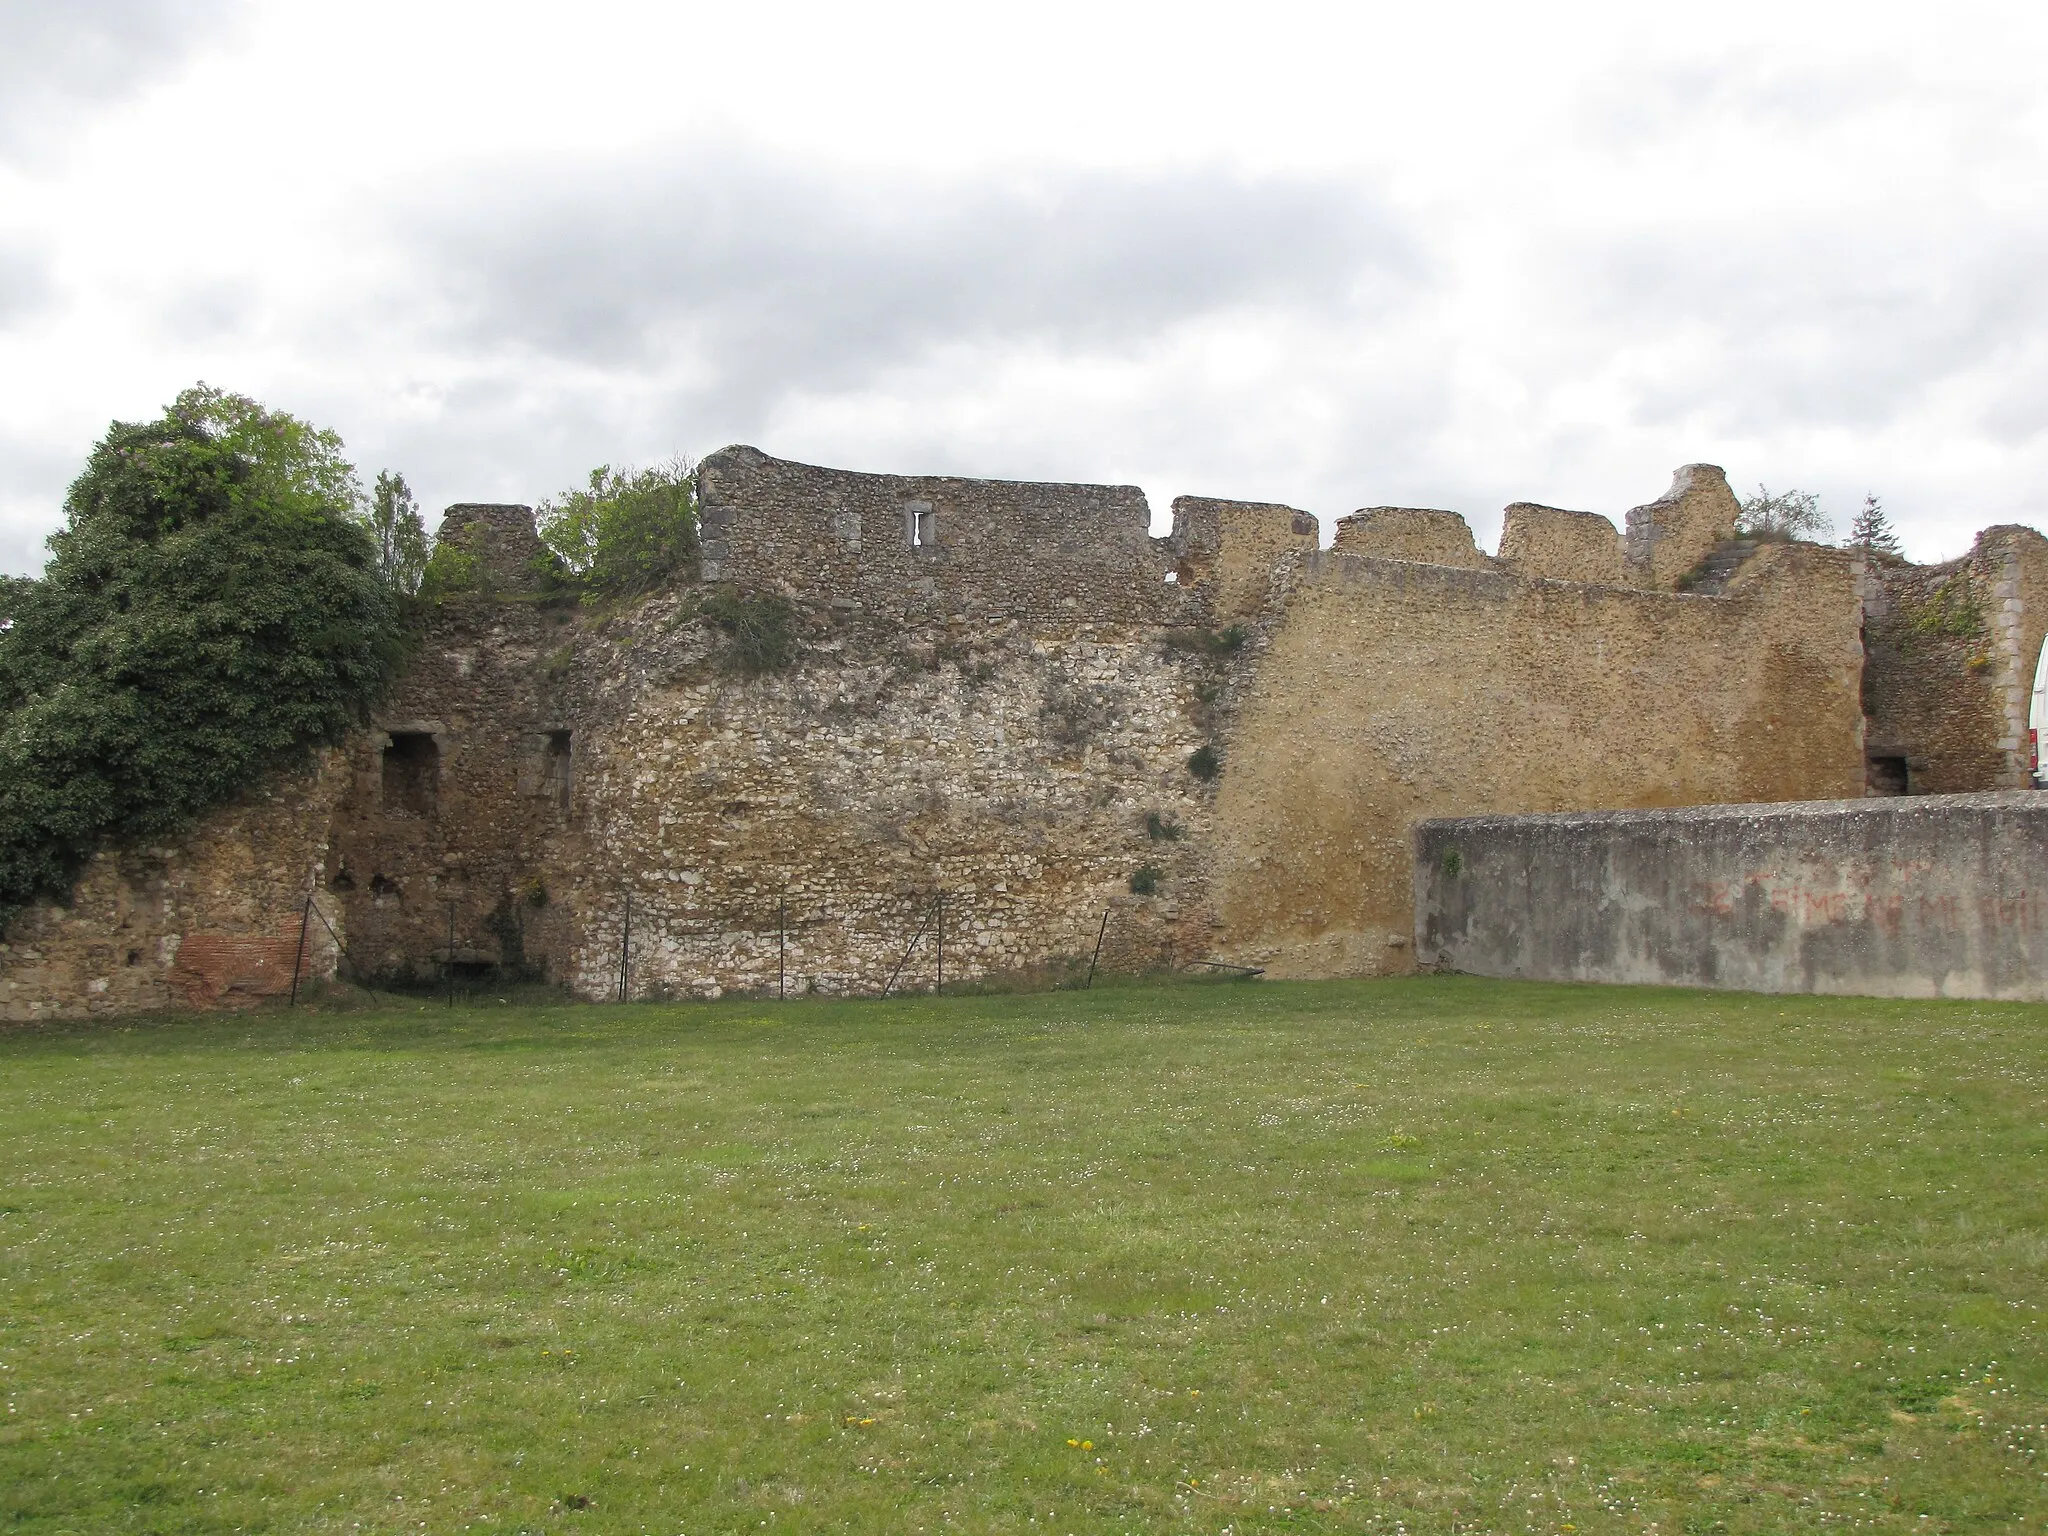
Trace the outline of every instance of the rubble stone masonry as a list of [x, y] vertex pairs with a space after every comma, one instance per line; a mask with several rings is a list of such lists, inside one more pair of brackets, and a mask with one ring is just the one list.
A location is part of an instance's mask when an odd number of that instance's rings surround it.
[[[948, 986], [1081, 975], [1102, 943], [1101, 966], [1126, 972], [1215, 957], [1300, 977], [1410, 970], [1410, 827], [1426, 816], [1851, 796], [1865, 785], [1862, 633], [1879, 579], [1846, 551], [1773, 545], [1699, 575], [1732, 531], [1734, 502], [1718, 469], [1688, 465], [1667, 495], [1616, 524], [1592, 514], [1516, 504], [1496, 557], [1451, 513], [1379, 508], [1344, 521], [1329, 553], [1310, 515], [1278, 504], [1181, 497], [1162, 539], [1137, 489], [840, 473], [733, 447], [701, 466], [702, 571], [640, 602], [580, 607], [533, 591], [530, 514], [501, 505], [453, 507], [441, 534], [474, 548], [495, 579], [428, 611], [412, 666], [372, 726], [159, 848], [107, 851], [66, 905], [24, 915], [0, 947], [0, 1017], [16, 1020], [180, 1006], [231, 1006], [287, 991], [307, 896], [318, 904], [302, 975], [543, 977], [585, 998], [929, 990], [942, 962]], [[2011, 772], [2011, 689], [2048, 613], [2048, 540], [1999, 529], [1979, 549], [1990, 661], [1972, 673], [1966, 728], [1994, 744], [1961, 774]], [[704, 603], [720, 590], [770, 595], [793, 616], [794, 660], [750, 674]]]

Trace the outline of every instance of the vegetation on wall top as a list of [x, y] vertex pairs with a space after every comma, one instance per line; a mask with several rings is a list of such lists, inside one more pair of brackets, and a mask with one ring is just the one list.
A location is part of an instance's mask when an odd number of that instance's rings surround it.
[[269, 769], [357, 723], [394, 674], [403, 654], [400, 590], [380, 572], [377, 540], [357, 514], [361, 490], [337, 435], [205, 384], [183, 392], [157, 421], [112, 424], [65, 498], [66, 525], [49, 540], [51, 555], [41, 580], [8, 580], [0, 599], [0, 926], [36, 897], [64, 897], [84, 860], [104, 841], [165, 835], [234, 795]]
[[693, 468], [679, 458], [647, 469], [614, 469], [607, 465], [593, 470], [585, 487], [543, 501], [537, 509], [538, 533], [550, 557], [552, 576], [600, 597], [629, 597], [645, 593], [693, 567], [698, 545]]
[[1818, 494], [1793, 490], [1774, 495], [1760, 484], [1756, 495], [1742, 500], [1736, 526], [1737, 536], [1774, 541], [1824, 541], [1832, 531], [1832, 520], [1820, 510]]

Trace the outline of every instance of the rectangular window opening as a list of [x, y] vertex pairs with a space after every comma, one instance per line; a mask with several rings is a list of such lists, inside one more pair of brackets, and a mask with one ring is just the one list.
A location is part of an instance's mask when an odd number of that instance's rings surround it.
[[439, 751], [433, 735], [421, 732], [393, 732], [382, 756], [382, 804], [387, 815], [431, 816], [434, 812], [437, 792]]
[[909, 546], [914, 549], [930, 548], [936, 546], [936, 514], [930, 503], [919, 501], [907, 503], [904, 508], [906, 535]]

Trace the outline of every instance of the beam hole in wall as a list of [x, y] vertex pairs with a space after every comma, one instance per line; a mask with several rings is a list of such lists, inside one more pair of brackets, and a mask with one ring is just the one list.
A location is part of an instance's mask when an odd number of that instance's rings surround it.
[[1907, 759], [1901, 756], [1871, 754], [1866, 759], [1866, 793], [1870, 796], [1902, 796], [1910, 793], [1910, 778]]
[[382, 805], [387, 815], [430, 816], [434, 812], [437, 787], [439, 751], [433, 735], [423, 732], [393, 732], [382, 756]]

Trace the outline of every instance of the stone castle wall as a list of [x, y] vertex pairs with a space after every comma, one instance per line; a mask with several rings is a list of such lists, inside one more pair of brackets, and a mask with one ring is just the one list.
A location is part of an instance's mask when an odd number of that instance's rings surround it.
[[2048, 629], [2048, 540], [2029, 528], [2002, 525], [1980, 535], [1968, 557], [1927, 567], [1871, 560], [1864, 585], [1863, 611], [1867, 653], [1863, 690], [1871, 789], [1880, 793], [1948, 793], [2030, 786], [2029, 703], [2037, 657]]
[[[1423, 816], [1843, 796], [1863, 786], [1862, 643], [1870, 584], [1858, 557], [1803, 545], [1726, 554], [1734, 504], [1718, 471], [1695, 465], [1627, 523], [1523, 503], [1510, 508], [1500, 555], [1485, 555], [1456, 514], [1379, 508], [1341, 522], [1336, 552], [1318, 552], [1316, 519], [1278, 504], [1180, 498], [1164, 539], [1135, 489], [854, 474], [788, 463], [736, 447], [702, 465], [703, 571], [640, 603], [579, 609], [533, 591], [530, 514], [503, 506], [452, 507], [442, 535], [476, 550], [490, 589], [431, 609], [412, 667], [375, 720], [300, 780], [281, 780], [161, 855], [107, 854], [71, 904], [24, 917], [0, 957], [0, 1006], [12, 1017], [252, 1000], [290, 985], [273, 952], [313, 883], [355, 967], [376, 976], [538, 975], [588, 997], [735, 993], [855, 993], [934, 982], [941, 895], [947, 983], [1078, 974], [1101, 936], [1105, 968], [1125, 971], [1223, 957], [1290, 975], [1372, 974], [1410, 969], [1408, 828]], [[2007, 683], [2048, 608], [2030, 531], [1994, 530], [1976, 557], [1997, 600], [1984, 729], [2010, 768]], [[703, 605], [721, 589], [781, 594], [796, 619], [796, 659], [784, 670], [749, 676]], [[307, 974], [330, 974], [341, 959], [316, 943]]]
[[1409, 828], [1423, 817], [1502, 811], [1614, 808], [1821, 797], [1861, 793], [1857, 561], [1842, 551], [1783, 545], [1753, 559], [1728, 595], [1706, 596], [1534, 579], [1518, 573], [1326, 553], [1297, 560], [1249, 681], [1219, 797], [1218, 908], [1225, 951], [1285, 975], [1373, 974], [1410, 968]]
[[[182, 836], [150, 845], [102, 850], [88, 863], [67, 905], [41, 904], [18, 916], [0, 943], [0, 1022], [116, 1015], [176, 1007], [236, 1007], [290, 991], [295, 958], [305, 979], [333, 976], [338, 959], [328, 925], [342, 929], [340, 904], [322, 885], [333, 809], [343, 792], [339, 753], [329, 751], [298, 771], [283, 773], [202, 819]], [[310, 895], [328, 921], [311, 920], [302, 956], [298, 942]]]

